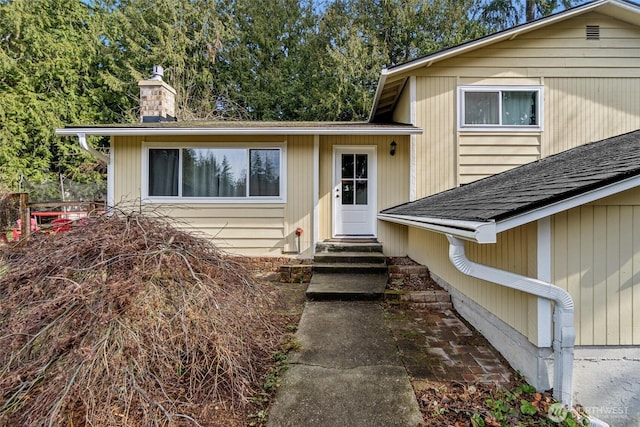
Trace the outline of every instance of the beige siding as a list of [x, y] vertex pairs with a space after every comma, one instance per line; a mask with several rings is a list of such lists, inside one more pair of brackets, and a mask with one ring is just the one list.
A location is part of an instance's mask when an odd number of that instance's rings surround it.
[[[425, 130], [417, 139], [416, 197], [422, 197], [505, 170], [586, 143], [640, 128], [640, 29], [598, 13], [590, 14], [521, 35], [509, 40], [459, 55], [412, 72], [417, 78], [417, 125]], [[541, 85], [543, 89], [543, 131], [526, 133], [457, 131], [457, 86], [472, 84], [499, 85]], [[586, 40], [585, 25], [600, 25], [601, 40]]]
[[423, 129], [423, 134], [416, 136], [416, 157], [417, 161], [416, 174], [416, 194], [418, 198], [439, 192], [457, 185], [457, 141], [455, 129], [456, 113], [456, 102], [455, 98], [456, 86], [456, 77], [437, 77], [435, 78], [417, 78], [416, 109], [417, 125]]
[[287, 201], [284, 213], [284, 251], [294, 253], [298, 252], [298, 241], [295, 232], [298, 227], [304, 229], [300, 239], [301, 252], [309, 251], [313, 245], [313, 212], [314, 208], [313, 185], [314, 180], [313, 149], [313, 136], [289, 136], [287, 147], [287, 167], [288, 171], [287, 180]]
[[392, 121], [399, 123], [411, 124], [411, 107], [410, 90], [409, 85], [406, 85], [400, 96], [398, 100], [395, 108], [393, 114]]
[[[576, 345], [640, 345], [640, 248], [640, 189], [636, 189], [552, 216], [552, 283], [568, 291], [574, 299], [575, 311]], [[532, 343], [537, 344], [537, 316], [535, 298], [521, 293], [463, 275], [456, 270], [448, 259], [448, 243], [442, 235], [410, 228], [408, 252], [412, 258], [428, 266], [432, 272], [526, 336]], [[500, 234], [497, 244], [485, 245], [466, 243], [467, 255], [473, 261], [536, 278], [536, 226], [531, 224]]]
[[[537, 322], [536, 297], [488, 282], [472, 278], [457, 271], [448, 258], [448, 243], [444, 235], [416, 229], [409, 229], [409, 256], [419, 262], [427, 265], [432, 272], [520, 332], [532, 342], [537, 345]], [[528, 225], [502, 233], [498, 237], [498, 243], [490, 245], [466, 244], [466, 250], [470, 259], [476, 262], [531, 277], [536, 277], [537, 226]]]
[[479, 133], [466, 135], [460, 138], [459, 167], [459, 184], [465, 184], [490, 175], [503, 172], [516, 166], [535, 161], [540, 158], [540, 139], [539, 134], [529, 135], [525, 134], [513, 135], [506, 139], [500, 135]]
[[553, 282], [570, 292], [576, 305], [576, 345], [640, 345], [640, 325], [638, 321], [640, 306], [640, 190], [637, 189], [553, 216], [552, 222], [553, 248]]
[[[162, 137], [146, 138], [147, 143], [169, 143], [178, 145], [191, 143], [224, 144], [233, 143], [238, 145], [261, 142], [287, 143], [287, 203], [266, 204], [262, 203], [214, 204], [168, 204], [160, 206], [156, 204], [144, 204], [145, 209], [158, 210], [171, 216], [186, 227], [193, 228], [214, 239], [220, 247], [231, 252], [249, 255], [267, 255], [278, 256], [284, 253], [297, 252], [296, 228], [300, 227], [304, 230], [301, 240], [301, 251], [311, 248], [313, 232], [313, 137], [283, 136], [222, 136]], [[128, 208], [140, 206], [142, 170], [142, 145], [145, 138], [137, 137], [116, 137], [111, 141], [115, 159], [114, 166], [114, 200], [121, 206]]]
[[278, 256], [282, 254], [284, 235], [284, 206], [279, 204], [242, 205], [198, 204], [189, 205], [163, 205], [162, 209], [152, 206], [147, 206], [147, 208], [156, 210], [176, 219], [179, 225], [189, 229], [193, 228], [199, 233], [214, 240], [221, 249], [234, 253], [246, 255], [267, 255]]
[[[146, 143], [169, 143], [178, 145], [192, 143], [216, 144], [270, 142], [278, 143], [286, 140], [287, 160], [287, 202], [280, 204], [207, 204], [163, 205], [164, 211], [186, 225], [192, 227], [215, 239], [218, 244], [229, 251], [249, 255], [279, 255], [283, 253], [295, 254], [298, 250], [298, 240], [294, 232], [300, 227], [303, 231], [300, 241], [301, 251], [309, 256], [313, 248], [314, 176], [314, 136], [222, 137], [193, 137], [186, 138], [158, 137]], [[377, 147], [377, 201], [379, 210], [405, 202], [408, 198], [409, 188], [409, 137], [373, 136], [333, 136], [320, 138], [320, 192], [319, 199], [320, 239], [331, 238], [332, 209], [333, 145], [372, 145]], [[142, 148], [144, 138], [117, 137], [112, 143], [116, 161], [114, 165], [115, 187], [115, 200], [123, 204], [139, 206], [141, 192]], [[378, 239], [382, 242], [387, 253], [393, 255], [404, 255], [406, 251], [406, 228], [380, 221], [377, 225]], [[388, 153], [392, 139], [399, 143], [394, 157]], [[145, 204], [145, 208], [158, 209], [158, 204]]]
[[542, 155], [546, 156], [563, 151], [588, 142], [596, 141], [640, 128], [640, 78], [545, 78], [546, 99], [545, 122], [549, 123], [543, 136]]
[[[475, 77], [489, 76], [512, 77], [637, 77], [637, 70], [640, 66], [640, 58], [637, 53], [640, 30], [636, 27], [597, 13], [591, 13], [582, 16], [521, 35], [513, 39], [495, 44], [487, 48], [482, 48], [459, 55], [449, 60], [436, 63], [428, 68], [423, 68], [417, 75]], [[586, 40], [585, 25], [600, 25], [601, 40]]]
[[[333, 168], [333, 146], [338, 145], [350, 145], [357, 146], [361, 145], [376, 146], [377, 150], [377, 195], [378, 211], [407, 201], [409, 193], [409, 137], [373, 136], [321, 136], [320, 141], [320, 194], [319, 198], [320, 218], [320, 240], [332, 238]], [[383, 245], [385, 252], [390, 255], [404, 255], [406, 251], [406, 228], [383, 221], [377, 221], [377, 238]], [[392, 139], [398, 143], [396, 153], [393, 157], [388, 153]]]
[[141, 139], [138, 137], [113, 137], [111, 143], [111, 149], [113, 153], [114, 162], [113, 167], [114, 175], [114, 202], [118, 204], [135, 202], [139, 203], [141, 196], [141, 172], [142, 162]]

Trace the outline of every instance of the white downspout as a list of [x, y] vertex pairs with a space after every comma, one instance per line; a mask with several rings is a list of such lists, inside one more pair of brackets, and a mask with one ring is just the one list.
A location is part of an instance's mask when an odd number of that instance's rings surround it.
[[109, 208], [114, 206], [113, 193], [114, 195], [114, 188], [113, 163], [112, 159], [113, 155], [112, 149], [109, 156], [106, 155], [100, 152], [89, 145], [86, 139], [86, 135], [83, 133], [78, 133], [77, 135], [79, 144], [82, 149], [88, 152], [95, 157], [100, 160], [106, 163], [107, 167], [107, 194], [106, 207]]
[[104, 162], [108, 165], [110, 161], [109, 157], [100, 152], [96, 150], [87, 143], [86, 136], [84, 133], [78, 133], [77, 136], [78, 136], [79, 144], [81, 148], [93, 155], [95, 157]]
[[454, 266], [463, 274], [541, 297], [555, 302], [554, 313], [554, 338], [553, 345], [555, 358], [554, 362], [553, 397], [560, 400], [566, 408], [572, 408], [572, 379], [575, 335], [574, 324], [574, 305], [571, 295], [561, 288], [546, 282], [473, 262], [466, 257], [464, 245], [464, 241], [451, 235], [447, 235], [449, 242], [449, 257]]

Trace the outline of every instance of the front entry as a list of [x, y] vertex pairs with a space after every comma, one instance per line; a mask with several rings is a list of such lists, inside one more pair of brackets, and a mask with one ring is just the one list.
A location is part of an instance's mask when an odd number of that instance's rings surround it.
[[333, 237], [376, 237], [376, 146], [334, 146], [334, 176], [333, 199]]

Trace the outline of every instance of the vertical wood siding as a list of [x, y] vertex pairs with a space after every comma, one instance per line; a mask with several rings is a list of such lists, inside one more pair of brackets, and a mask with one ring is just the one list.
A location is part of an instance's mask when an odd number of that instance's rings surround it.
[[111, 149], [113, 152], [114, 163], [113, 168], [114, 174], [114, 201], [117, 205], [124, 204], [139, 203], [141, 196], [141, 169], [142, 165], [141, 138], [137, 137], [113, 137], [111, 140]]
[[580, 207], [554, 216], [552, 220], [553, 272], [554, 283], [570, 292], [576, 305], [576, 345], [640, 345], [640, 243], [640, 190], [633, 190], [618, 196]]
[[[417, 77], [416, 124], [425, 131], [417, 138], [417, 197], [423, 197], [580, 145], [640, 128], [640, 28], [597, 13], [590, 13], [582, 16], [454, 57], [410, 72]], [[639, 194], [635, 193], [626, 199], [609, 199], [608, 204], [593, 204], [558, 215], [553, 220], [553, 281], [573, 294], [576, 304], [577, 345], [640, 345], [640, 219]], [[544, 125], [542, 132], [457, 132], [457, 86], [474, 84], [491, 85], [542, 85]], [[445, 237], [409, 227], [408, 253], [456, 288], [524, 334], [535, 344], [537, 340], [537, 315], [535, 298], [467, 277], [457, 272], [448, 259], [448, 247]], [[501, 235], [497, 244], [482, 246], [467, 244], [468, 254], [472, 260], [532, 277], [536, 277], [536, 225], [530, 225]], [[600, 40], [586, 40], [586, 25], [600, 25]]]
[[542, 153], [544, 157], [590, 142], [600, 140], [640, 128], [640, 77], [631, 78], [549, 78], [545, 79], [546, 100], [545, 121], [549, 124], [543, 134]]
[[314, 179], [313, 150], [313, 136], [289, 136], [287, 147], [287, 202], [284, 209], [284, 252], [298, 252], [298, 240], [294, 232], [299, 226], [304, 231], [300, 237], [300, 252], [312, 250], [313, 242], [313, 212], [314, 208], [313, 185]]
[[417, 78], [416, 103], [416, 111], [417, 125], [423, 129], [423, 134], [416, 136], [416, 156], [417, 160], [416, 181], [416, 197], [421, 198], [448, 189], [457, 185], [457, 144], [455, 124], [456, 118], [456, 105], [455, 94], [457, 81], [455, 77], [431, 77], [427, 78]]
[[[373, 145], [377, 147], [377, 195], [378, 211], [407, 201], [409, 196], [409, 136], [321, 136], [320, 141], [320, 180], [319, 184], [320, 192], [319, 202], [320, 206], [320, 239], [332, 238], [333, 168], [333, 146], [338, 145]], [[382, 221], [377, 221], [377, 238], [383, 245], [385, 253], [389, 255], [406, 255], [406, 227], [399, 226]], [[394, 157], [389, 154], [390, 144], [393, 139], [397, 142], [397, 149]]]
[[[283, 253], [297, 253], [298, 242], [295, 232], [298, 227], [304, 229], [300, 240], [302, 252], [309, 251], [313, 243], [313, 136], [225, 137], [209, 137], [195, 136], [187, 138], [157, 137], [152, 142], [185, 143], [225, 143], [278, 142], [287, 141], [287, 204], [171, 204], [163, 205], [164, 212], [175, 218], [186, 227], [194, 228], [215, 240], [221, 247], [232, 252], [250, 255], [279, 255]], [[375, 145], [377, 149], [377, 198], [379, 210], [405, 202], [408, 198], [409, 186], [409, 137], [377, 136], [321, 137], [320, 151], [320, 238], [331, 238], [332, 212], [332, 173], [333, 145]], [[134, 137], [116, 137], [112, 144], [116, 159], [114, 166], [115, 186], [115, 200], [121, 201], [122, 205], [139, 206], [142, 163], [142, 143], [144, 138]], [[391, 255], [405, 255], [407, 228], [380, 221], [378, 225], [378, 238], [383, 244], [386, 252]], [[396, 156], [389, 156], [389, 150], [392, 139], [398, 143]], [[147, 204], [148, 208], [158, 210], [158, 204]]]
[[[640, 29], [599, 13], [590, 13], [488, 47], [475, 50], [412, 72], [417, 78], [417, 125], [425, 130], [417, 139], [417, 197], [423, 197], [586, 143], [640, 128]], [[544, 86], [544, 129], [540, 132], [525, 133], [499, 132], [457, 132], [457, 86], [470, 84], [505, 85], [535, 84]], [[586, 40], [586, 25], [600, 25], [601, 40]]]

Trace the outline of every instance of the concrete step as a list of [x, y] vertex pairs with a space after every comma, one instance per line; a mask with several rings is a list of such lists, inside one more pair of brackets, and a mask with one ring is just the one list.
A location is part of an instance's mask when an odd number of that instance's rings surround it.
[[314, 277], [317, 273], [332, 274], [350, 274], [354, 275], [371, 274], [378, 274], [387, 276], [387, 268], [386, 264], [376, 263], [361, 263], [339, 262], [333, 262], [329, 263], [314, 263], [313, 268]]
[[340, 242], [324, 241], [316, 244], [316, 253], [339, 252], [377, 252], [382, 253], [383, 251], [382, 244], [375, 242]]
[[323, 273], [315, 273], [312, 278], [306, 292], [307, 298], [311, 300], [380, 300], [383, 298], [387, 280], [387, 274], [379, 274], [363, 273], [359, 274]]
[[380, 252], [350, 252], [332, 252], [316, 253], [314, 257], [314, 262], [319, 264], [340, 263], [350, 263], [379, 264], [386, 264], [386, 258], [384, 254]]

